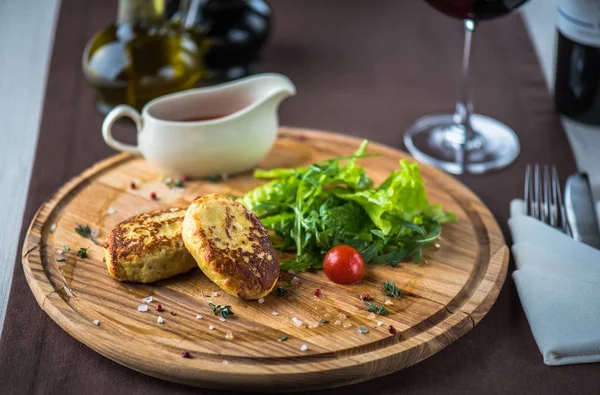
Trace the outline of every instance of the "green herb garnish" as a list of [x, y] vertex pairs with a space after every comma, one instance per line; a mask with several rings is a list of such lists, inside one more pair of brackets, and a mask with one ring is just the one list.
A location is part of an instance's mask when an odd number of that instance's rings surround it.
[[369, 330], [365, 328], [365, 327], [361, 325], [358, 330], [359, 333], [364, 334], [365, 334], [369, 332]]
[[84, 226], [82, 225], [78, 225], [75, 229], [75, 230], [79, 235], [83, 237], [88, 238], [93, 242], [98, 245], [100, 245], [95, 239], [93, 235], [92, 236], [92, 231], [90, 227], [88, 225]]
[[208, 177], [208, 181], [211, 183], [218, 183], [220, 180], [222, 178], [217, 175], [212, 175]]
[[279, 339], [280, 342], [286, 341], [288, 338], [286, 335], [282, 335]]
[[393, 282], [385, 282], [383, 283], [384, 291], [385, 295], [390, 297], [397, 298], [401, 297], [403, 292], [402, 291], [402, 290], [397, 288], [396, 284]]
[[288, 292], [289, 289], [294, 288], [290, 285], [288, 284], [285, 284], [285, 285], [281, 287], [277, 287], [275, 290], [276, 295], [282, 297], [280, 296], [285, 296]]
[[184, 181], [180, 178], [173, 179], [169, 177], [163, 179], [163, 183], [170, 189], [175, 188], [181, 188], [185, 187], [185, 185]]
[[174, 186], [179, 188], [183, 188], [185, 185], [183, 181], [179, 179], [178, 179], [173, 182], [173, 184]]
[[91, 236], [91, 229], [88, 225], [84, 226], [82, 225], [78, 225], [75, 229], [76, 232], [83, 237], [87, 237], [86, 238]]
[[259, 217], [262, 223], [276, 234], [272, 241], [275, 248], [285, 251], [295, 251], [297, 257], [280, 262], [282, 270], [306, 271], [310, 266], [316, 269], [322, 268], [323, 255], [335, 245], [349, 244], [360, 252], [365, 262], [395, 265], [407, 258], [412, 258], [416, 264], [421, 260], [423, 248], [434, 242], [441, 235], [441, 224], [456, 221], [456, 214], [442, 210], [441, 205], [429, 205], [418, 164], [400, 160], [400, 170], [394, 170], [382, 184], [375, 188], [371, 179], [357, 160], [374, 155], [366, 153], [368, 143], [365, 139], [353, 156], [335, 158], [306, 167], [256, 170], [254, 174], [256, 178], [269, 179], [267, 183], [252, 190], [238, 200]]
[[65, 251], [70, 251], [71, 250], [70, 247], [69, 247], [65, 245], [63, 247]]
[[231, 306], [215, 305], [211, 300], [207, 301], [208, 305], [212, 308], [214, 315], [220, 315], [225, 319], [230, 315], [234, 315], [233, 311], [231, 310]]
[[77, 256], [81, 258], [86, 258], [88, 256], [87, 251], [90, 248], [86, 248], [80, 247], [78, 253], [77, 251]]
[[329, 321], [325, 319], [324, 319], [320, 320], [321, 325], [322, 324], [326, 324], [330, 322]]
[[62, 257], [58, 258], [55, 260], [58, 262], [62, 262], [66, 261], [66, 258]]
[[103, 262], [106, 262], [106, 258], [104, 256], [102, 259]]
[[388, 312], [384, 305], [378, 306], [374, 303], [364, 302], [365, 305], [368, 306], [368, 311], [374, 313], [378, 315], [386, 315], [389, 313]]

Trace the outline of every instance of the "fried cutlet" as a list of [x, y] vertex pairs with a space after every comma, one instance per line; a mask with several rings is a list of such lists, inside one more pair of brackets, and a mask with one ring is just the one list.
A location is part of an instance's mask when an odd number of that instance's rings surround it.
[[188, 271], [197, 266], [196, 262], [186, 249], [182, 239], [182, 225], [186, 210], [178, 208], [172, 208], [153, 211], [137, 215], [126, 220], [116, 225], [107, 237], [105, 244], [105, 259], [108, 271], [111, 276], [120, 281], [126, 281], [148, 283], [171, 277]]
[[275, 287], [279, 274], [279, 265], [268, 234], [256, 215], [249, 211], [240, 203], [222, 195], [212, 194], [196, 198], [189, 207], [185, 215], [182, 234], [185, 245], [197, 262], [202, 271], [225, 292], [244, 299], [258, 299], [266, 295]]

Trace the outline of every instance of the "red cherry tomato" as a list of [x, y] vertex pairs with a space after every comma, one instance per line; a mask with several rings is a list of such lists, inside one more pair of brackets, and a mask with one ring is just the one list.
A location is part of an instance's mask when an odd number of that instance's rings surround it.
[[341, 284], [351, 284], [362, 280], [366, 273], [366, 266], [359, 252], [353, 248], [347, 245], [339, 245], [330, 249], [325, 256], [323, 265], [323, 269], [327, 277], [333, 282]]

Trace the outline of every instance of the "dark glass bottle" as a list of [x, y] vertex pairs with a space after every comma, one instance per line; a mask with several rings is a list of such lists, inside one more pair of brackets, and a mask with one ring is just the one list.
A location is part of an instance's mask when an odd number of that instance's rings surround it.
[[556, 109], [564, 115], [577, 121], [590, 124], [600, 125], [600, 21], [600, 2], [585, 0], [561, 0], [558, 9], [558, 37], [556, 61], [555, 94], [555, 101]]
[[[184, 24], [186, 29], [208, 38], [208, 49], [204, 59], [213, 79], [217, 81], [234, 79], [254, 73], [259, 60], [260, 50], [267, 40], [271, 26], [271, 8], [265, 0], [173, 0], [168, 3], [167, 12], [172, 18]], [[184, 20], [180, 20], [180, 9], [189, 15]]]

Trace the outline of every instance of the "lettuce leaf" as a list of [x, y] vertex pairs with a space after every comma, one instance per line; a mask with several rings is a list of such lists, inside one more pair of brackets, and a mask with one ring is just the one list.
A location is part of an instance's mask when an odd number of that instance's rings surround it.
[[365, 210], [375, 225], [386, 235], [392, 232], [401, 225], [400, 219], [418, 224], [422, 223], [422, 217], [430, 208], [426, 195], [423, 180], [420, 176], [420, 169], [417, 163], [410, 163], [404, 159], [400, 161], [401, 170], [393, 171], [387, 179], [376, 189], [360, 191], [354, 193], [337, 191], [335, 195], [345, 200], [355, 201]]

